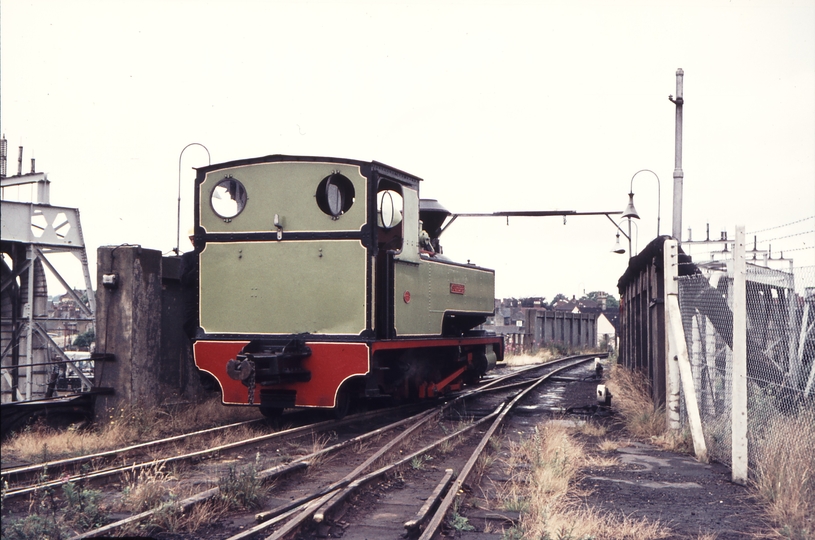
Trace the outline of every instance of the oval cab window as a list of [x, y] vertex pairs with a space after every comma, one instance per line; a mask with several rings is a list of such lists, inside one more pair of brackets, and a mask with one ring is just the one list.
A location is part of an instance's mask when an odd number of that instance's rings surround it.
[[403, 202], [402, 197], [398, 192], [391, 190], [386, 190], [377, 193], [378, 225], [383, 228], [390, 229], [399, 224], [402, 220], [402, 208]]
[[335, 219], [337, 219], [351, 208], [354, 202], [355, 192], [352, 182], [346, 177], [339, 173], [333, 173], [322, 180], [318, 186], [316, 196], [318, 206], [325, 213]]
[[211, 195], [211, 206], [214, 212], [220, 217], [224, 219], [230, 219], [235, 217], [242, 212], [246, 204], [247, 198], [246, 190], [241, 182], [234, 178], [230, 177], [225, 177], [214, 188]]

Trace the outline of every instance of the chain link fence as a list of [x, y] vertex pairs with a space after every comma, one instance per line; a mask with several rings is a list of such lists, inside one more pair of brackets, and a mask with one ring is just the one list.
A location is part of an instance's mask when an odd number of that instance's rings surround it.
[[[791, 267], [781, 270], [747, 263], [746, 290], [747, 352], [747, 429], [748, 461], [751, 471], [764, 459], [771, 458], [784, 446], [793, 445], [798, 448], [811, 448], [815, 441], [815, 294], [815, 266]], [[718, 261], [696, 265], [692, 273], [679, 277], [679, 300], [684, 331], [705, 438], [710, 457], [728, 465], [731, 454], [731, 392], [733, 381], [733, 261]], [[688, 422], [684, 411], [686, 396], [682, 395], [683, 422]]]

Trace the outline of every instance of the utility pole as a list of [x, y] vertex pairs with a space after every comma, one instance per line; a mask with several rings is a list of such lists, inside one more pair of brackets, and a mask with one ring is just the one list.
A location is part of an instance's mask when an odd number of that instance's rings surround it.
[[669, 100], [673, 102], [676, 106], [675, 137], [675, 168], [673, 174], [674, 183], [673, 188], [672, 236], [681, 244], [682, 216], [683, 175], [682, 164], [682, 141], [683, 119], [683, 80], [684, 72], [680, 67], [676, 72], [676, 98], [669, 94]]

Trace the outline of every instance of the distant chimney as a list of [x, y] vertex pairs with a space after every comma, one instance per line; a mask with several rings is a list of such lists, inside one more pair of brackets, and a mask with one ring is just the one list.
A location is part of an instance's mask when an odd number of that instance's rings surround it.
[[31, 174], [34, 174], [35, 172], [35, 158], [31, 158]]
[[19, 146], [18, 163], [18, 170], [17, 175], [20, 176], [22, 175], [22, 166], [23, 150], [23, 146]]

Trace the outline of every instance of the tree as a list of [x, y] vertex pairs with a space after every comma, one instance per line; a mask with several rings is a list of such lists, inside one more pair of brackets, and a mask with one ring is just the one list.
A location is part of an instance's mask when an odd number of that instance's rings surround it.
[[585, 299], [589, 299], [599, 303], [601, 303], [601, 299], [604, 294], [606, 298], [606, 309], [609, 310], [615, 309], [619, 309], [619, 303], [618, 299], [614, 297], [614, 295], [606, 293], [603, 291], [592, 291], [585, 295], [581, 300]]
[[549, 308], [552, 309], [559, 301], [563, 300], [568, 301], [569, 299], [567, 296], [561, 293], [558, 293], [549, 304]]
[[92, 328], [78, 335], [73, 342], [73, 346], [82, 349], [88, 349], [95, 340], [95, 332], [93, 328]]

